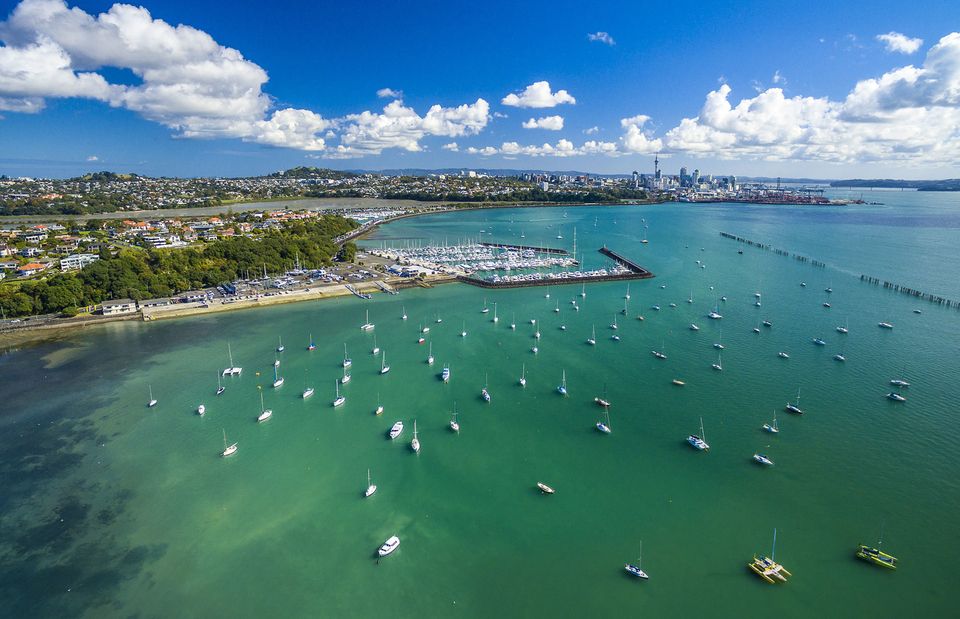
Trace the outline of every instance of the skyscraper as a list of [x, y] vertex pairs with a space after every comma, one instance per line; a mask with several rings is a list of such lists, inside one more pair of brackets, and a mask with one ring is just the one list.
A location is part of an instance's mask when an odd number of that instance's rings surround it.
[[700, 173], [699, 169], [695, 169], [693, 172], [692, 176], [691, 183], [694, 187], [698, 186], [699, 182]]

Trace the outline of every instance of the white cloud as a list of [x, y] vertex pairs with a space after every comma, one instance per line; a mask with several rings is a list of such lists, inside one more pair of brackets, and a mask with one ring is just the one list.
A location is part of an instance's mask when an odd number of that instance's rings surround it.
[[583, 133], [587, 135], [591, 135], [595, 134], [599, 132], [599, 128], [598, 126], [594, 126], [584, 130]]
[[482, 156], [491, 156], [497, 154], [498, 150], [494, 147], [486, 147], [480, 148], [470, 147], [465, 151], [470, 154], [478, 154]]
[[91, 155], [86, 158], [87, 163], [88, 162], [95, 162], [99, 161], [99, 157], [95, 155]]
[[779, 69], [775, 71], [775, 72], [771, 79], [773, 84], [781, 84], [786, 85], [787, 81], [785, 77], [780, 73]]
[[836, 101], [823, 97], [785, 97], [781, 88], [771, 88], [734, 105], [729, 102], [730, 86], [724, 85], [709, 94], [698, 117], [685, 119], [665, 135], [665, 144], [669, 150], [725, 158], [749, 158], [769, 160], [815, 160], [844, 163], [907, 161], [917, 163], [949, 164], [960, 160], [960, 32], [945, 35], [930, 49], [921, 67], [907, 66], [895, 69], [879, 77], [858, 82], [844, 100]]
[[529, 120], [522, 123], [522, 128], [526, 129], [562, 130], [564, 125], [564, 120], [562, 116], [556, 115], [537, 118], [530, 118]]
[[459, 152], [459, 147], [456, 141], [450, 143], [444, 144], [441, 148], [448, 151], [455, 152]]
[[883, 43], [887, 51], [901, 53], [909, 55], [914, 53], [919, 50], [923, 43], [923, 39], [919, 38], [912, 38], [898, 32], [892, 31], [888, 33], [877, 35], [876, 39]]
[[494, 112], [492, 117], [497, 118], [504, 119], [509, 117], [508, 115], [500, 112]]
[[502, 105], [525, 108], [551, 108], [561, 104], [575, 104], [577, 100], [565, 90], [560, 90], [555, 93], [551, 92], [550, 84], [546, 81], [540, 81], [527, 86], [520, 94], [510, 93], [501, 100]]
[[616, 44], [615, 40], [606, 32], [602, 31], [599, 31], [595, 33], [589, 33], [587, 36], [588, 40], [594, 42], [599, 42], [607, 45], [612, 46]]
[[631, 117], [621, 119], [620, 124], [625, 129], [625, 133], [620, 141], [622, 150], [627, 153], [640, 154], [647, 154], [658, 152], [663, 146], [661, 138], [650, 138], [647, 132], [643, 131], [643, 126], [650, 120], [649, 116], [643, 115], [638, 115]]
[[396, 90], [389, 88], [381, 88], [376, 93], [379, 98], [384, 98], [403, 99], [403, 90]]

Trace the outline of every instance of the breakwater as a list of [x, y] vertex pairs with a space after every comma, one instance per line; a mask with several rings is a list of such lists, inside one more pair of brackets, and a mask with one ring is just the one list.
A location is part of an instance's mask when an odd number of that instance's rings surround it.
[[825, 268], [827, 265], [821, 261], [805, 256], [774, 247], [768, 244], [758, 242], [747, 239], [725, 232], [719, 232], [722, 237], [732, 240], [754, 247], [772, 252], [782, 256], [789, 257], [801, 262], [807, 263], [818, 268]]
[[491, 289], [496, 288], [510, 288], [593, 283], [616, 281], [625, 281], [652, 278], [654, 274], [638, 264], [620, 255], [604, 246], [598, 251], [616, 262], [618, 268], [611, 272], [604, 270], [596, 272], [577, 274], [572, 274], [565, 272], [544, 274], [538, 277], [498, 278], [494, 280], [477, 278], [470, 276], [458, 276], [456, 280], [479, 287]]
[[960, 309], [960, 301], [948, 299], [941, 296], [928, 293], [899, 284], [882, 280], [878, 278], [862, 274], [860, 274], [860, 280], [867, 283], [881, 286], [886, 289], [917, 298], [939, 305], [951, 308]]

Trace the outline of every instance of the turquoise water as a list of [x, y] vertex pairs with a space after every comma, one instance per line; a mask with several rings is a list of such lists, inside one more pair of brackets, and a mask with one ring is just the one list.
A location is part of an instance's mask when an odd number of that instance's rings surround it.
[[[114, 323], [0, 356], [2, 494], [0, 600], [7, 616], [490, 616], [575, 616], [646, 612], [658, 617], [705, 607], [711, 616], [739, 616], [762, 609], [780, 616], [953, 614], [957, 600], [948, 561], [960, 551], [956, 406], [960, 314], [859, 282], [860, 272], [960, 299], [954, 249], [960, 237], [957, 196], [879, 191], [864, 197], [884, 205], [819, 209], [717, 205], [469, 211], [400, 221], [383, 227], [369, 244], [483, 237], [554, 245], [557, 225], [570, 244], [574, 225], [587, 268], [607, 264], [595, 250], [604, 243], [653, 270], [657, 278], [631, 284], [628, 316], [617, 315], [619, 343], [608, 326], [624, 304], [624, 284], [565, 287], [487, 291], [459, 285], [277, 307], [150, 324]], [[786, 586], [768, 586], [745, 569], [753, 553], [769, 553], [774, 526], [779, 530], [776, 557], [795, 575]], [[891, 574], [853, 558], [856, 543], [874, 543], [883, 528], [884, 548], [901, 558], [901, 569]], [[827, 262], [823, 269], [723, 239], [722, 230]], [[345, 342], [353, 361], [344, 407], [331, 408]], [[226, 393], [213, 395], [230, 343], [243, 377], [225, 379]], [[635, 582], [622, 571], [642, 541], [647, 582]], [[610, 436], [593, 429], [602, 412], [592, 399], [605, 392], [612, 403]], [[711, 451], [696, 453], [684, 441], [702, 417]], [[888, 379], [902, 376], [912, 383], [902, 404], [887, 401]], [[376, 563], [374, 550], [393, 533], [403, 541], [395, 555]], [[281, 335], [283, 388], [271, 389], [274, 349]], [[427, 344], [417, 344], [419, 325], [429, 325], [436, 365], [426, 365]], [[385, 376], [371, 351], [374, 334], [393, 369]], [[259, 384], [275, 417], [257, 425]], [[759, 430], [776, 408], [781, 431], [776, 437]], [[802, 418], [782, 412], [800, 387]], [[415, 418], [422, 446], [419, 456], [408, 449]], [[534, 356], [531, 317], [541, 324], [540, 353]], [[457, 436], [446, 427], [455, 402], [462, 430]], [[222, 460], [223, 430], [240, 452]], [[485, 300], [498, 305], [499, 324], [480, 312]], [[391, 443], [385, 433], [400, 418], [407, 428]], [[777, 464], [763, 469], [750, 460], [759, 450]], [[368, 467], [379, 491], [363, 500]], [[550, 498], [535, 491], [537, 480], [557, 488]], [[717, 303], [725, 318], [711, 322], [704, 315]], [[722, 336], [722, 373], [711, 369]], [[298, 396], [308, 382], [318, 393], [306, 402]], [[437, 377], [446, 362], [454, 375], [447, 385]], [[555, 393], [564, 370], [570, 397]], [[360, 331], [366, 308], [377, 329]], [[478, 395], [486, 382], [493, 397], [488, 405]], [[662, 347], [669, 359], [657, 361], [649, 351]], [[598, 346], [584, 343], [595, 324]], [[146, 408], [149, 387], [160, 404]], [[751, 332], [762, 318], [774, 327]], [[516, 384], [525, 365], [528, 387]], [[306, 351], [311, 332], [319, 348]], [[848, 321], [848, 336], [833, 330]]]

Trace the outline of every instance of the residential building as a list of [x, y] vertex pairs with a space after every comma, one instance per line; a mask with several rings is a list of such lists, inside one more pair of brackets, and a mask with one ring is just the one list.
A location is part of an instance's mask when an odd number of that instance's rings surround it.
[[60, 260], [60, 270], [65, 271], [81, 269], [90, 264], [100, 259], [99, 256], [94, 254], [72, 254]]
[[102, 304], [102, 312], [103, 316], [126, 314], [137, 312], [137, 302], [131, 299], [116, 299], [118, 300], [107, 301]]

